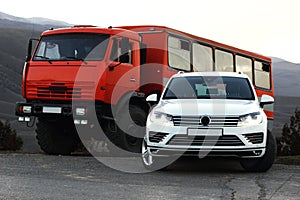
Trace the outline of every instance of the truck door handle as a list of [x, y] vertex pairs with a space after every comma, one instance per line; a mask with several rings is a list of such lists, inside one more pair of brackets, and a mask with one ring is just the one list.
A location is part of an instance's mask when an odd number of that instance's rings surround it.
[[136, 82], [136, 79], [135, 78], [131, 78], [130, 81], [131, 82]]

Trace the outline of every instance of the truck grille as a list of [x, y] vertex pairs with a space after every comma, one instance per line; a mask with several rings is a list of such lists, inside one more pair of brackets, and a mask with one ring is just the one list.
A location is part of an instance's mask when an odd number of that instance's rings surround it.
[[[213, 116], [214, 117], [209, 117], [210, 119], [210, 121], [207, 126], [210, 127], [236, 127], [238, 123], [239, 117], [237, 116]], [[173, 120], [174, 126], [185, 126], [202, 127], [204, 126], [201, 121], [202, 116], [172, 116]]]
[[173, 145], [192, 146], [203, 146], [201, 145], [208, 146], [244, 146], [244, 143], [236, 136], [219, 136], [221, 137], [213, 136], [198, 136], [192, 137], [194, 136], [180, 135], [174, 135], [168, 143], [168, 145]]
[[94, 89], [95, 85], [93, 82], [76, 82], [76, 87], [74, 87], [74, 83], [70, 82], [61, 83], [59, 82], [44, 82], [38, 81], [40, 82], [30, 82], [26, 85], [27, 89], [27, 97], [30, 98], [46, 99], [65, 100], [72, 100], [72, 98], [77, 99], [88, 100], [93, 98]]

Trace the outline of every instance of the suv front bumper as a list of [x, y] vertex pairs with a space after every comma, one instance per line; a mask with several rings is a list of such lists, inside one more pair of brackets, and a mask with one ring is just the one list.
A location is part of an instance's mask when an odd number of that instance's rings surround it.
[[205, 135], [202, 130], [198, 136], [196, 131], [196, 133], [188, 131], [192, 128], [190, 127], [177, 126], [163, 127], [155, 125], [147, 127], [146, 141], [149, 152], [154, 156], [190, 155], [194, 155], [198, 156], [202, 155], [213, 156], [231, 156], [243, 158], [262, 157], [265, 153], [267, 134], [267, 129], [266, 122], [265, 122], [255, 126], [233, 127], [213, 127], [200, 128], [208, 133]]

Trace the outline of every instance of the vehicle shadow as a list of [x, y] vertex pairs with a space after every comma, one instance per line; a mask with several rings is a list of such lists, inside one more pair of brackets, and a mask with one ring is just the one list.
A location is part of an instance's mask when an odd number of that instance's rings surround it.
[[199, 159], [198, 157], [181, 157], [169, 166], [165, 171], [168, 171], [174, 173], [197, 173], [201, 172], [206, 173], [245, 173], [245, 170], [240, 166], [239, 159], [235, 158], [213, 157], [207, 157]]

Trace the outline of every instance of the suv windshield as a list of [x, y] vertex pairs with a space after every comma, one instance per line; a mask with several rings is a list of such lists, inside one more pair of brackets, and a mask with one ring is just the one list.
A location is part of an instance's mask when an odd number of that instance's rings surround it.
[[108, 42], [109, 35], [88, 33], [72, 33], [68, 34], [49, 35], [42, 37], [35, 55], [32, 59], [36, 61], [55, 60], [102, 60], [105, 54]]
[[233, 77], [208, 76], [194, 76], [192, 77], [179, 77], [173, 78], [168, 86], [164, 94], [163, 99], [234, 99], [251, 100], [255, 100], [254, 94], [250, 84], [249, 80], [245, 78]]

